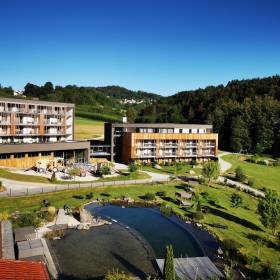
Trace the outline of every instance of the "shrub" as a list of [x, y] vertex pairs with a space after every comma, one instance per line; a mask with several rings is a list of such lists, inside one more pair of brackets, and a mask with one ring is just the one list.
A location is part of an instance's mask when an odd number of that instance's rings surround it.
[[4, 221], [8, 220], [10, 216], [8, 211], [6, 210], [4, 210], [4, 211], [0, 213], [0, 221]]
[[250, 178], [248, 181], [248, 185], [251, 187], [253, 187], [255, 184], [255, 179], [254, 178]]
[[235, 179], [238, 181], [243, 182], [246, 178], [246, 176], [243, 170], [239, 165], [235, 170]]
[[173, 212], [172, 209], [173, 208], [165, 204], [162, 204], [160, 207], [160, 211], [163, 215], [167, 216], [171, 216]]
[[53, 206], [49, 206], [47, 209], [48, 213], [53, 216], [54, 216], [56, 212], [56, 208]]
[[91, 192], [87, 194], [86, 195], [86, 199], [92, 199], [93, 197], [93, 193]]
[[106, 165], [104, 165], [99, 169], [99, 173], [102, 175], [109, 175], [111, 172], [110, 167]]
[[270, 280], [280, 280], [280, 271], [277, 269], [272, 268], [272, 267], [268, 265], [266, 266], [265, 266], [261, 274], [261, 279]]
[[56, 173], [54, 172], [52, 172], [52, 177], [51, 175], [50, 181], [54, 183], [55, 181], [56, 183]]
[[80, 175], [81, 171], [80, 172], [80, 168], [72, 168], [74, 169], [70, 169], [68, 172], [68, 174], [70, 177], [74, 177], [75, 179], [75, 177]]
[[160, 191], [156, 193], [156, 195], [162, 197], [166, 196], [166, 191]]
[[231, 205], [232, 207], [236, 207], [236, 208], [240, 206], [241, 204], [242, 206], [243, 201], [242, 197], [238, 194], [237, 193], [233, 193], [231, 196]]
[[44, 234], [44, 238], [48, 239], [51, 240], [49, 239], [59, 238], [61, 239], [62, 238], [66, 235], [65, 234], [63, 230], [56, 230], [54, 231], [49, 231]]
[[138, 167], [136, 163], [134, 162], [133, 162], [129, 164], [129, 171], [132, 172], [132, 173], [137, 171]]
[[82, 195], [73, 195], [72, 197], [76, 199], [84, 199], [84, 196]]
[[193, 213], [193, 217], [195, 221], [196, 219], [198, 221], [203, 219], [204, 217], [203, 213], [201, 212], [203, 211], [195, 211], [197, 212]]
[[107, 272], [105, 276], [105, 279], [103, 280], [132, 280], [132, 278], [124, 274], [126, 273], [122, 272], [117, 271], [119, 270], [114, 271], [114, 269], [112, 272], [110, 271]]
[[156, 197], [154, 193], [146, 193], [144, 197], [144, 199], [150, 201], [155, 200]]
[[242, 245], [233, 239], [225, 239], [223, 242], [223, 246], [226, 251], [231, 255], [229, 256], [236, 256], [241, 246]]
[[190, 162], [191, 167], [192, 166], [196, 166], [197, 165], [197, 161], [194, 159], [193, 158]]
[[208, 200], [209, 198], [209, 193], [207, 192], [202, 192], [201, 195], [204, 199]]
[[22, 213], [16, 220], [16, 224], [20, 227], [31, 226], [38, 227], [40, 224], [40, 220], [35, 213]]

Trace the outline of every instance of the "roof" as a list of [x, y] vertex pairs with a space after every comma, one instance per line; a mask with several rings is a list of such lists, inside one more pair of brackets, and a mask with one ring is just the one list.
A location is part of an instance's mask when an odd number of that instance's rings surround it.
[[[192, 257], [188, 258], [175, 258], [174, 261], [174, 266], [176, 274], [179, 279], [191, 280], [196, 279], [206, 280], [207, 279], [215, 278], [216, 277], [221, 278], [225, 277], [223, 275], [218, 269], [212, 261], [207, 257]], [[163, 272], [164, 264], [164, 259], [157, 259], [156, 261], [161, 271], [162, 272]]]
[[[14, 242], [13, 233], [12, 224], [10, 220], [8, 220], [0, 222], [0, 258], [7, 259], [15, 259]], [[2, 253], [2, 257], [1, 255]]]
[[14, 230], [15, 236], [15, 242], [28, 240], [37, 238], [36, 237], [36, 232], [34, 227], [30, 226], [31, 227], [26, 227], [18, 228]]
[[31, 261], [7, 260], [0, 260], [0, 279], [3, 280], [50, 280], [50, 278], [45, 265], [43, 264], [45, 263]]
[[113, 128], [114, 127], [118, 127], [137, 128], [141, 127], [139, 128], [202, 128], [207, 129], [205, 128], [212, 129], [213, 127], [214, 126], [207, 124], [187, 124], [169, 123], [112, 123]]
[[56, 106], [58, 107], [63, 106], [75, 107], [75, 104], [69, 103], [52, 102], [48, 101], [36, 100], [30, 99], [12, 98], [0, 98], [0, 102], [18, 103], [27, 104], [45, 105]]
[[191, 198], [192, 197], [192, 193], [189, 193], [185, 191], [176, 191], [176, 194], [180, 195], [182, 198]]

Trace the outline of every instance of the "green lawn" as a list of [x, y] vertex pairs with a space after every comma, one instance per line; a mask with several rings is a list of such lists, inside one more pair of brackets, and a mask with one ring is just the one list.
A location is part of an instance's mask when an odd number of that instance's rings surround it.
[[75, 140], [85, 140], [103, 137], [104, 131], [104, 123], [103, 121], [95, 120], [87, 118], [79, 117], [75, 117], [75, 136], [74, 134]]
[[[22, 174], [18, 174], [10, 171], [6, 169], [1, 169], [0, 167], [0, 180], [1, 182], [1, 178], [25, 182], [42, 183], [47, 184], [51, 184], [53, 183], [47, 178], [40, 176], [28, 175]], [[79, 180], [71, 181], [60, 181], [58, 180], [52, 184], [54, 184], [68, 184], [93, 182], [108, 181], [115, 181], [130, 180], [143, 179], [147, 179], [151, 177], [147, 174], [143, 172], [135, 172], [128, 175], [121, 174], [117, 176], [113, 177], [103, 178], [98, 180], [86, 181], [77, 181]]]
[[[233, 239], [242, 245], [241, 252], [246, 256], [259, 258], [261, 261], [248, 265], [249, 268], [256, 270], [260, 269], [260, 264], [271, 263], [275, 265], [280, 264], [279, 256], [279, 252], [275, 247], [276, 240], [271, 236], [271, 232], [262, 226], [259, 220], [259, 216], [256, 211], [258, 200], [243, 192], [237, 192], [243, 197], [243, 203], [241, 207], [237, 208], [231, 207], [230, 200], [231, 194], [237, 191], [228, 187], [217, 185], [213, 187], [201, 186], [196, 187], [198, 193], [205, 192], [209, 193], [207, 199], [202, 198], [201, 203], [203, 207], [208, 206], [211, 212], [205, 214], [204, 219], [200, 221], [203, 224], [221, 240], [228, 239]], [[175, 192], [182, 188], [184, 183], [171, 182], [163, 184], [144, 185], [116, 186], [70, 190], [53, 193], [48, 193], [27, 197], [5, 198], [0, 198], [0, 211], [7, 210], [12, 213], [17, 210], [22, 211], [29, 211], [39, 209], [43, 199], [47, 199], [56, 207], [63, 207], [63, 205], [74, 206], [78, 206], [89, 201], [86, 199], [79, 199], [73, 198], [73, 195], [81, 194], [84, 195], [92, 191], [95, 198], [109, 198], [104, 194], [110, 194], [110, 198], [118, 198], [122, 196], [128, 196], [140, 200], [145, 193], [150, 192], [166, 191], [168, 197], [175, 199]], [[166, 203], [173, 207], [175, 211], [182, 215], [187, 215], [195, 209], [195, 208], [187, 212], [176, 204], [168, 201]], [[211, 223], [218, 223], [229, 226], [225, 229], [213, 227]], [[258, 251], [259, 244], [255, 241], [257, 238], [265, 240]], [[160, 201], [164, 201], [160, 198], [156, 199]]]
[[260, 189], [264, 187], [269, 188], [275, 190], [279, 193], [280, 193], [280, 166], [275, 167], [273, 166], [268, 166], [252, 163], [251, 163], [244, 161], [244, 157], [242, 156], [243, 157], [236, 155], [226, 155], [222, 157], [222, 158], [232, 164], [232, 169], [231, 167], [230, 171], [234, 170], [237, 166], [240, 166], [244, 171], [247, 176], [254, 178], [256, 183], [254, 187]]
[[46, 183], [51, 183], [47, 178], [40, 176], [28, 175], [22, 174], [18, 174], [10, 171], [6, 169], [2, 169], [1, 167], [0, 172], [0, 181], [2, 177], [3, 178], [12, 180], [28, 182], [43, 183], [48, 184]]

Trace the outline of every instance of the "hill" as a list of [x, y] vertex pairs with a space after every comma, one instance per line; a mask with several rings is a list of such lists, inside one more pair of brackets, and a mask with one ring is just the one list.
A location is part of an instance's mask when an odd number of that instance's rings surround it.
[[220, 149], [230, 150], [236, 152], [243, 150], [252, 153], [269, 153], [280, 157], [280, 76], [275, 76], [260, 79], [240, 80], [233, 80], [226, 85], [212, 86], [197, 90], [180, 92], [170, 97], [163, 98], [152, 104], [140, 110], [136, 122], [167, 122], [190, 123], [212, 123], [214, 127], [214, 131], [219, 133]]

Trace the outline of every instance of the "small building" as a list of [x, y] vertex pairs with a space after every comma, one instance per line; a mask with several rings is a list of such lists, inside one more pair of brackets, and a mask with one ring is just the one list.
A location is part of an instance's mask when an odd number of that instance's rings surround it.
[[25, 241], [30, 240], [36, 239], [37, 237], [36, 231], [34, 227], [30, 226], [29, 227], [25, 227], [19, 228], [14, 230], [15, 238], [15, 242]]
[[40, 280], [50, 280], [50, 278], [46, 267], [44, 263], [40, 262], [16, 260], [1, 260], [0, 258], [0, 279], [3, 280], [19, 279], [24, 280], [29, 280], [33, 279]]
[[[189, 258], [175, 258], [174, 261], [174, 267], [176, 275], [178, 279], [191, 280], [197, 279], [204, 280], [218, 278], [218, 279], [222, 278], [223, 280], [224, 276], [211, 260], [207, 257], [191, 257]], [[157, 259], [156, 261], [159, 268], [162, 273], [163, 273], [164, 265], [164, 259]]]
[[191, 199], [192, 197], [192, 193], [189, 193], [185, 191], [177, 191], [176, 194], [177, 195], [181, 198], [184, 199]]
[[34, 239], [36, 240], [32, 240], [22, 241], [17, 243], [18, 249], [18, 258], [20, 259], [24, 259], [29, 258], [29, 259], [33, 257], [42, 256], [44, 255], [44, 250], [43, 245], [41, 239]]

